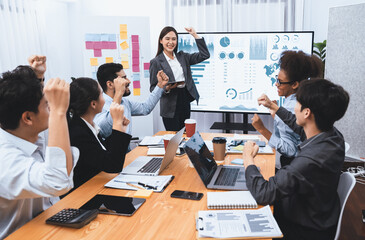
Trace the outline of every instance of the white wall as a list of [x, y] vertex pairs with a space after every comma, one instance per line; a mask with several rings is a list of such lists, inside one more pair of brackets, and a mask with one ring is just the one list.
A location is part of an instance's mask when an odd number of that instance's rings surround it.
[[[48, 56], [48, 75], [53, 77], [58, 76], [68, 81], [71, 76], [78, 77], [84, 75], [82, 50], [84, 41], [81, 29], [81, 19], [85, 16], [147, 16], [150, 20], [150, 49], [151, 59], [153, 58], [157, 49], [157, 41], [160, 31], [165, 25], [165, 19], [166, 13], [165, 4], [165, 0], [106, 0], [102, 1], [96, 0], [76, 0], [72, 1], [60, 0], [49, 1], [43, 0], [46, 18], [46, 31], [49, 37], [47, 42]], [[315, 30], [315, 42], [327, 40], [329, 8], [339, 6], [356, 4], [365, 2], [365, 0], [305, 0], [305, 2], [303, 30]], [[159, 115], [159, 104], [154, 108], [152, 122], [148, 121], [139, 129], [133, 130], [133, 134], [140, 137], [148, 134], [152, 134], [163, 129], [162, 119]]]

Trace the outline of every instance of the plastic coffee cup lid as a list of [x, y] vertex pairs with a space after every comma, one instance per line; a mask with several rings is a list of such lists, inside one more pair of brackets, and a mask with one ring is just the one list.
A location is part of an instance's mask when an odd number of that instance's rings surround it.
[[225, 137], [214, 137], [212, 141], [214, 143], [226, 143], [227, 141]]
[[196, 120], [194, 119], [186, 119], [184, 123], [189, 124], [197, 123], [196, 122]]
[[163, 136], [163, 139], [166, 140], [170, 140], [174, 135], [175, 134], [167, 134]]

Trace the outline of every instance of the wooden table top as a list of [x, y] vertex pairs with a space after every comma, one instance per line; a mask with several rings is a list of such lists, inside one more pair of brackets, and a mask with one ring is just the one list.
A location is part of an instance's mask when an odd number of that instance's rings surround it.
[[[46, 224], [45, 220], [65, 208], [79, 208], [96, 194], [101, 194], [132, 197], [135, 191], [105, 188], [104, 185], [117, 175], [101, 172], [76, 190], [13, 233], [7, 239], [114, 239], [175, 239], [196, 239], [195, 222], [195, 214], [200, 210], [207, 210], [207, 201], [206, 196], [208, 191], [194, 168], [189, 167], [187, 154], [183, 156], [176, 156], [169, 166], [162, 173], [162, 175], [174, 175], [175, 179], [170, 184], [162, 193], [154, 193], [132, 217], [99, 214], [92, 222], [80, 229], [76, 229], [54, 226]], [[263, 175], [266, 179], [274, 175], [275, 163], [275, 155], [257, 155], [256, 160], [257, 164], [260, 168]], [[204, 193], [204, 197], [199, 201], [195, 201], [173, 198], [169, 195], [175, 190], [184, 190]], [[139, 156], [147, 154], [148, 147], [138, 147], [127, 154], [126, 159], [125, 166], [130, 163]], [[229, 134], [213, 133], [200, 133], [205, 140], [210, 140], [216, 136], [229, 136]], [[237, 158], [242, 158], [240, 154], [228, 154], [225, 162], [229, 162]], [[160, 132], [156, 135], [162, 135], [169, 132]]]

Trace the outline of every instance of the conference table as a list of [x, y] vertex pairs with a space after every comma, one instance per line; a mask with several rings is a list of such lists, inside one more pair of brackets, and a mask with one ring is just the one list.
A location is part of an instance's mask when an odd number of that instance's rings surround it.
[[[76, 229], [56, 226], [46, 224], [44, 221], [64, 208], [79, 208], [96, 194], [104, 194], [109, 195], [133, 197], [135, 191], [107, 188], [103, 187], [107, 182], [114, 178], [117, 174], [100, 173], [45, 211], [10, 235], [7, 239], [98, 239], [136, 239], [140, 240], [151, 239], [196, 239], [195, 220], [195, 214], [200, 210], [207, 210], [207, 200], [206, 196], [208, 191], [194, 168], [189, 166], [189, 160], [186, 154], [182, 156], [176, 156], [169, 166], [160, 175], [175, 175], [174, 179], [162, 193], [158, 193], [154, 192], [134, 215], [130, 217], [100, 214], [92, 221], [87, 225], [80, 229]], [[256, 163], [259, 167], [265, 179], [274, 175], [275, 163], [275, 155], [257, 155], [255, 159]], [[204, 197], [199, 201], [171, 198], [170, 195], [175, 190], [184, 190], [204, 193]], [[139, 156], [147, 154], [148, 148], [139, 146], [127, 154], [125, 164], [126, 166]], [[233, 134], [213, 133], [200, 133], [205, 140], [210, 140], [217, 136], [233, 136]], [[227, 154], [225, 162], [230, 163], [233, 159], [242, 158], [240, 154]], [[174, 132], [163, 132], [156, 133], [156, 135], [162, 135]]]

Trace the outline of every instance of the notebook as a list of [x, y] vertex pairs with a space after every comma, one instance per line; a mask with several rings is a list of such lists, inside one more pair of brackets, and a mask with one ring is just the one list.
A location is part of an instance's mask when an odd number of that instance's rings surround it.
[[205, 185], [208, 189], [235, 190], [247, 190], [246, 181], [244, 173], [244, 167], [223, 165], [218, 166], [212, 155], [198, 131], [184, 144], [184, 149], [198, 174]]
[[258, 206], [256, 201], [253, 197], [251, 193], [248, 191], [228, 191], [226, 192], [208, 192], [207, 195], [207, 203], [208, 209], [228, 209], [249, 208], [257, 208]]
[[184, 126], [180, 131], [176, 133], [174, 137], [171, 138], [167, 146], [166, 152], [163, 158], [145, 156], [141, 156], [136, 159], [130, 164], [125, 168], [123, 169], [122, 174], [148, 175], [152, 175], [154, 176], [159, 175], [159, 173], [163, 171], [173, 160], [176, 154], [176, 152], [181, 141], [185, 128]]

